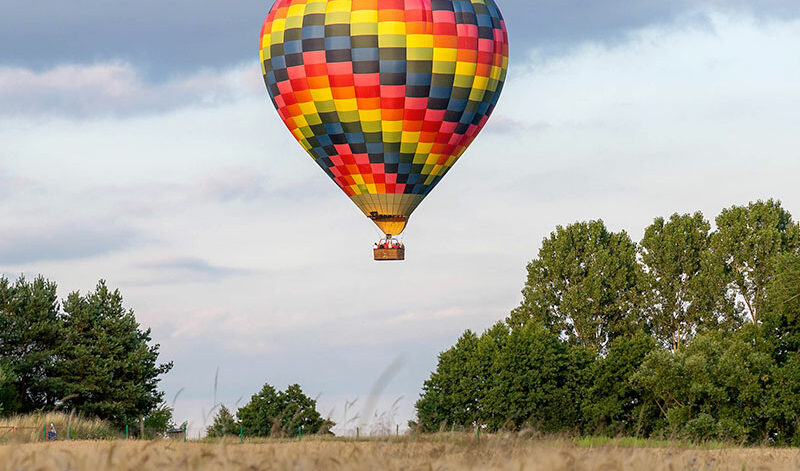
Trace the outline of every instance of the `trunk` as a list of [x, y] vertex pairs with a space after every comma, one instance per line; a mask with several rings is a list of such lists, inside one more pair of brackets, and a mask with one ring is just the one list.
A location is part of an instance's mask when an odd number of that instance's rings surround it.
[[758, 322], [757, 312], [755, 310], [749, 298], [747, 297], [746, 292], [743, 288], [740, 288], [740, 292], [742, 295], [745, 301], [747, 307], [750, 313], [751, 318], [754, 324], [757, 324]]

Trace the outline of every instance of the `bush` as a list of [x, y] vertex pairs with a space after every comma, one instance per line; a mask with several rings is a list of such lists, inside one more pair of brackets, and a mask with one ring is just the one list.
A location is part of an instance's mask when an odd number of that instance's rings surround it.
[[163, 403], [144, 418], [144, 430], [146, 439], [161, 438], [165, 436], [168, 430], [176, 428], [176, 426], [173, 421], [173, 410], [164, 403]]
[[683, 427], [684, 438], [697, 442], [703, 442], [717, 437], [717, 422], [710, 414], [702, 413], [696, 417], [687, 421]]
[[240, 434], [240, 425], [231, 412], [223, 405], [222, 405], [214, 418], [213, 424], [207, 428], [206, 432], [208, 437], [214, 438], [219, 437], [238, 435]]

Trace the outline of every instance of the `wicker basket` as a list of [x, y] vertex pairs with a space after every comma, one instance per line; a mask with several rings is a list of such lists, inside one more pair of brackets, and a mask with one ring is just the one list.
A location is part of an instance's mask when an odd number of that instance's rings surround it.
[[377, 248], [373, 250], [374, 252], [374, 261], [397, 261], [404, 260], [405, 248], [389, 248], [387, 249]]

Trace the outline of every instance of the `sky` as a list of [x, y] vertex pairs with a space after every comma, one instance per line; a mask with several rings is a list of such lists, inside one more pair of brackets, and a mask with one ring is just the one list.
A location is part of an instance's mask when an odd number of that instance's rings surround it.
[[498, 0], [507, 21], [512, 49], [508, 80], [493, 118], [448, 176], [415, 212], [403, 237], [408, 255], [404, 263], [373, 263], [370, 250], [380, 233], [301, 150], [272, 109], [259, 71], [257, 38], [269, 4], [255, 1], [145, 0], [133, 3], [81, 0], [71, 2], [0, 0], [0, 273], [11, 278], [41, 274], [58, 283], [60, 295], [93, 289], [99, 278], [119, 289], [143, 326], [151, 327], [164, 359], [176, 364], [161, 384], [179, 422], [188, 419], [193, 435], [202, 432], [216, 403], [238, 408], [266, 382], [281, 389], [294, 382], [318, 400], [320, 412], [338, 422], [337, 433], [385, 431], [414, 417], [413, 405], [438, 358], [468, 327], [480, 332], [506, 316], [520, 301], [526, 266], [555, 225], [602, 218], [613, 231], [625, 230], [637, 241], [654, 217], [700, 210], [711, 220], [725, 207], [773, 197], [800, 218], [800, 141], [796, 123], [800, 122], [800, 5], [794, 0], [739, 1], [659, 0]]

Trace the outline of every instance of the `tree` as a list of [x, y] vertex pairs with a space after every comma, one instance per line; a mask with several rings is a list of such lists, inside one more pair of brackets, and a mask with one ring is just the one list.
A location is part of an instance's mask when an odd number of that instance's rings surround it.
[[304, 433], [313, 434], [328, 431], [334, 424], [330, 421], [322, 418], [316, 409], [316, 400], [310, 398], [303, 393], [299, 385], [295, 384], [291, 385], [284, 392], [276, 391], [270, 384], [265, 384], [260, 392], [252, 396], [250, 402], [238, 410], [237, 415], [241, 422], [245, 434], [249, 436], [282, 436], [286, 434], [295, 434], [301, 426]]
[[702, 324], [713, 322], [713, 302], [707, 292], [708, 284], [703, 281], [703, 258], [708, 248], [710, 225], [701, 212], [690, 215], [673, 214], [667, 222], [659, 216], [647, 229], [639, 246], [639, 252], [644, 268], [641, 283], [643, 295], [641, 308], [646, 314], [652, 332], [661, 343], [675, 351], [692, 336]]
[[717, 332], [708, 332], [698, 336], [684, 348], [674, 353], [661, 350], [651, 352], [645, 359], [639, 370], [632, 378], [633, 383], [652, 397], [664, 419], [662, 431], [670, 435], [697, 440], [717, 439], [758, 441], [767, 439], [768, 429], [764, 416], [764, 403], [768, 397], [769, 381], [774, 369], [774, 363], [763, 340], [754, 326], [750, 326], [732, 335], [724, 335]]
[[779, 202], [770, 199], [766, 201], [758, 201], [747, 206], [736, 206], [723, 210], [716, 220], [717, 229], [711, 238], [711, 252], [714, 260], [724, 273], [727, 287], [743, 300], [745, 312], [754, 324], [758, 324], [766, 299], [766, 289], [774, 273], [776, 256], [782, 253], [797, 253], [800, 242], [800, 226], [792, 220], [791, 214], [783, 208]]
[[485, 422], [488, 414], [486, 396], [492, 382], [492, 366], [498, 350], [504, 345], [510, 331], [505, 323], [499, 322], [479, 337], [469, 330], [465, 331], [454, 346], [440, 354], [436, 369], [424, 384], [422, 393], [416, 404], [417, 414], [416, 429], [423, 432], [434, 432], [445, 426], [464, 428], [472, 428]]
[[7, 412], [27, 413], [40, 409], [54, 406], [60, 397], [53, 389], [55, 363], [57, 356], [56, 346], [60, 343], [62, 333], [59, 318], [59, 307], [55, 283], [50, 282], [39, 276], [30, 283], [22, 276], [13, 285], [4, 277], [0, 277], [0, 360], [5, 363], [10, 375], [14, 375], [14, 398], [6, 403]]
[[633, 303], [637, 295], [637, 276], [636, 247], [625, 232], [615, 233], [609, 232], [603, 222], [599, 220], [574, 224], [564, 227], [559, 226], [543, 243], [537, 258], [527, 265], [528, 277], [523, 292], [523, 300], [520, 306], [514, 310], [507, 322], [514, 328], [518, 328], [532, 319], [551, 329], [557, 335], [565, 335], [571, 341], [601, 352], [609, 340], [633, 331], [638, 320], [634, 314]]
[[271, 435], [275, 423], [280, 424], [279, 419], [282, 411], [281, 410], [278, 393], [271, 385], [265, 383], [260, 392], [252, 396], [250, 401], [238, 410], [237, 416], [240, 420], [245, 435], [252, 436], [267, 437]]
[[14, 388], [14, 384], [17, 379], [8, 366], [1, 362], [0, 363], [0, 416], [2, 416], [13, 411], [14, 409], [14, 401], [16, 398], [16, 392]]
[[303, 432], [308, 434], [325, 433], [335, 424], [330, 421], [322, 418], [316, 408], [316, 400], [305, 395], [299, 385], [294, 384], [287, 387], [285, 391], [279, 395], [282, 408], [281, 421], [281, 428], [284, 433], [295, 434], [301, 427]]
[[477, 415], [480, 389], [473, 380], [470, 367], [477, 352], [479, 339], [472, 331], [467, 330], [458, 340], [454, 346], [439, 355], [437, 366], [429, 379], [424, 382], [422, 395], [416, 404], [419, 430], [427, 432], [434, 432], [444, 425], [456, 425], [463, 428], [478, 421]]
[[[571, 362], [576, 359], [587, 360], [586, 355], [571, 351], [556, 335], [536, 321], [530, 321], [520, 327], [512, 330], [502, 348], [497, 351], [496, 358], [492, 365], [492, 384], [486, 398], [486, 423], [490, 430], [515, 429], [530, 426], [547, 433], [580, 428], [581, 422], [580, 405], [582, 393], [586, 385], [574, 380], [583, 377], [579, 374], [585, 365], [582, 360], [580, 367], [576, 368]], [[584, 347], [576, 346], [572, 348], [585, 352]]]
[[775, 259], [775, 274], [771, 281], [767, 291], [766, 311], [763, 317], [763, 326], [766, 337], [774, 341], [776, 359], [782, 363], [791, 353], [800, 351], [800, 255], [792, 254], [782, 254]]
[[78, 292], [71, 293], [65, 301], [63, 319], [65, 336], [58, 349], [58, 388], [63, 398], [63, 407], [120, 424], [137, 420], [157, 408], [163, 399], [163, 393], [157, 390], [160, 377], [171, 369], [173, 363], [157, 364], [159, 345], [151, 345], [151, 329], [141, 330], [132, 310], [126, 310], [123, 305], [123, 299], [118, 290], [110, 291], [104, 281], [100, 281], [94, 291], [83, 296]]
[[778, 445], [800, 446], [800, 352], [795, 351], [787, 355], [782, 363], [774, 366], [769, 376], [765, 378], [767, 391], [763, 400], [760, 414], [766, 421], [764, 434], [768, 440]]
[[800, 445], [800, 255], [785, 252], [775, 258], [775, 271], [768, 288], [760, 333], [768, 346], [768, 352], [773, 358], [775, 362], [769, 376], [764, 377], [766, 392], [759, 415], [766, 420], [764, 435], [774, 444], [796, 446]]
[[613, 436], [621, 434], [643, 436], [650, 432], [658, 410], [652, 402], [648, 402], [642, 396], [641, 391], [633, 386], [631, 379], [648, 355], [656, 349], [656, 341], [642, 330], [629, 337], [618, 337], [610, 343], [607, 356], [596, 359], [593, 366], [592, 382], [588, 390], [588, 396], [584, 404], [583, 410], [594, 433], [603, 433]]
[[240, 431], [240, 425], [232, 413], [228, 410], [226, 406], [222, 405], [214, 418], [213, 424], [206, 429], [207, 437], [216, 437], [216, 438], [233, 435], [239, 435]]

